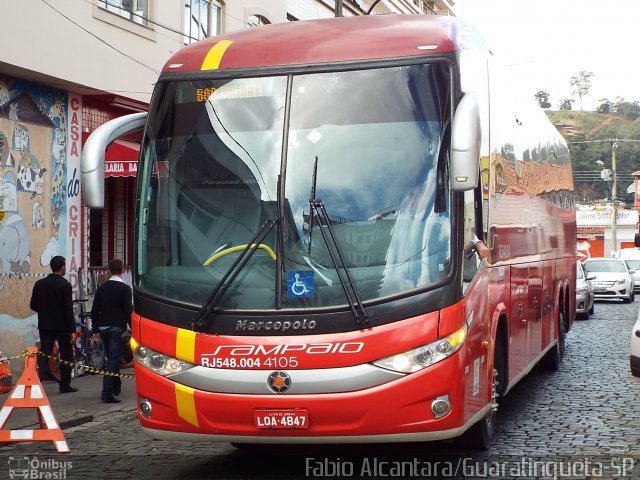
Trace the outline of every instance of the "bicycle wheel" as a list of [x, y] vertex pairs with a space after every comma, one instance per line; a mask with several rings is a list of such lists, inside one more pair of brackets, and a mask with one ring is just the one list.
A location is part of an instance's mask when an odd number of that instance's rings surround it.
[[105, 368], [106, 359], [105, 355], [104, 346], [101, 341], [96, 341], [90, 336], [86, 346], [86, 355], [88, 366], [95, 369], [102, 370]]
[[[85, 353], [83, 352], [82, 343], [83, 341], [82, 334], [77, 336], [73, 344], [73, 353], [74, 363], [78, 365], [85, 366], [88, 364]], [[85, 375], [86, 373], [85, 369], [73, 367], [72, 370], [72, 378], [76, 378]]]

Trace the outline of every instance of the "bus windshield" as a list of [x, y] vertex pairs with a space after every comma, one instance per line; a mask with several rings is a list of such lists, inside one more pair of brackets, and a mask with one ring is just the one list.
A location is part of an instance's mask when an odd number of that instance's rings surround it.
[[[256, 249], [228, 285], [215, 308], [230, 310], [306, 309], [343, 306], [348, 303], [340, 274], [347, 270], [352, 286], [364, 302], [384, 296], [415, 293], [446, 279], [450, 272], [451, 241], [450, 206], [447, 165], [451, 86], [449, 69], [444, 62], [396, 67], [276, 76], [163, 81], [157, 85], [149, 115], [139, 172], [138, 257], [135, 285], [143, 292], [189, 305], [201, 306], [228, 273], [249, 242], [259, 240]], [[314, 214], [310, 199], [320, 202], [326, 214], [323, 224]], [[275, 227], [258, 236], [267, 221], [275, 221]]]

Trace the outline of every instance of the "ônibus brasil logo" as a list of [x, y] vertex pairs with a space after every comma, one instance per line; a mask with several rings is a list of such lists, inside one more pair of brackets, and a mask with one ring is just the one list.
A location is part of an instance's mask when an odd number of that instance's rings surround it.
[[9, 476], [10, 479], [41, 479], [62, 480], [67, 478], [67, 472], [72, 469], [72, 461], [62, 461], [51, 458], [45, 459], [41, 459], [37, 457], [20, 456], [18, 457], [11, 456], [8, 458]]

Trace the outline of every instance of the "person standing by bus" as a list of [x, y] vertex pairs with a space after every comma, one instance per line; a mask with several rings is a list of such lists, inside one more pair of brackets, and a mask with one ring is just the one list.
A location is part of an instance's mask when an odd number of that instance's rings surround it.
[[[103, 342], [107, 359], [106, 371], [119, 375], [119, 364], [122, 353], [122, 335], [130, 323], [130, 317], [133, 310], [132, 297], [132, 289], [122, 280], [123, 262], [118, 259], [114, 259], [109, 262], [109, 270], [111, 274], [109, 280], [99, 286], [96, 292], [91, 312], [93, 334], [95, 341], [99, 339]], [[101, 398], [103, 403], [119, 403], [120, 399], [115, 398], [121, 393], [121, 379], [116, 376], [104, 375], [103, 380], [103, 386]]]
[[[54, 343], [57, 341], [61, 359], [70, 363], [74, 360], [71, 342], [74, 340], [75, 326], [75, 320], [73, 312], [72, 293], [72, 286], [64, 277], [66, 270], [66, 259], [61, 256], [54, 256], [50, 261], [51, 274], [35, 283], [30, 302], [30, 308], [38, 314], [38, 325], [40, 340], [40, 351], [47, 356], [52, 354]], [[71, 368], [68, 364], [60, 363], [60, 393], [69, 393], [76, 392], [77, 388], [71, 387]], [[41, 377], [47, 372], [48, 358], [44, 356], [38, 356], [38, 367]]]

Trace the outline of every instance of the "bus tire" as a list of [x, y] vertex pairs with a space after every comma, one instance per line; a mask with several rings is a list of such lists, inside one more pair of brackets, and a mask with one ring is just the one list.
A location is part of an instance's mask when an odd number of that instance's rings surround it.
[[559, 370], [562, 359], [564, 355], [566, 331], [565, 328], [565, 314], [561, 307], [558, 317], [558, 336], [556, 345], [550, 350], [547, 353], [543, 358], [543, 367], [548, 370], [553, 371]]
[[492, 394], [492, 403], [488, 411], [483, 418], [466, 431], [461, 438], [461, 443], [463, 448], [471, 450], [479, 450], [484, 451], [488, 450], [491, 444], [495, 430], [495, 426], [497, 418], [497, 405], [498, 371], [494, 367], [493, 371]]
[[501, 392], [505, 392], [507, 375], [506, 366], [506, 353], [502, 328], [499, 328], [496, 340], [491, 387], [491, 406], [485, 416], [477, 423], [464, 433], [462, 437], [462, 446], [467, 449], [472, 450], [488, 450], [492, 442], [496, 427], [496, 423], [498, 416], [498, 398]]

